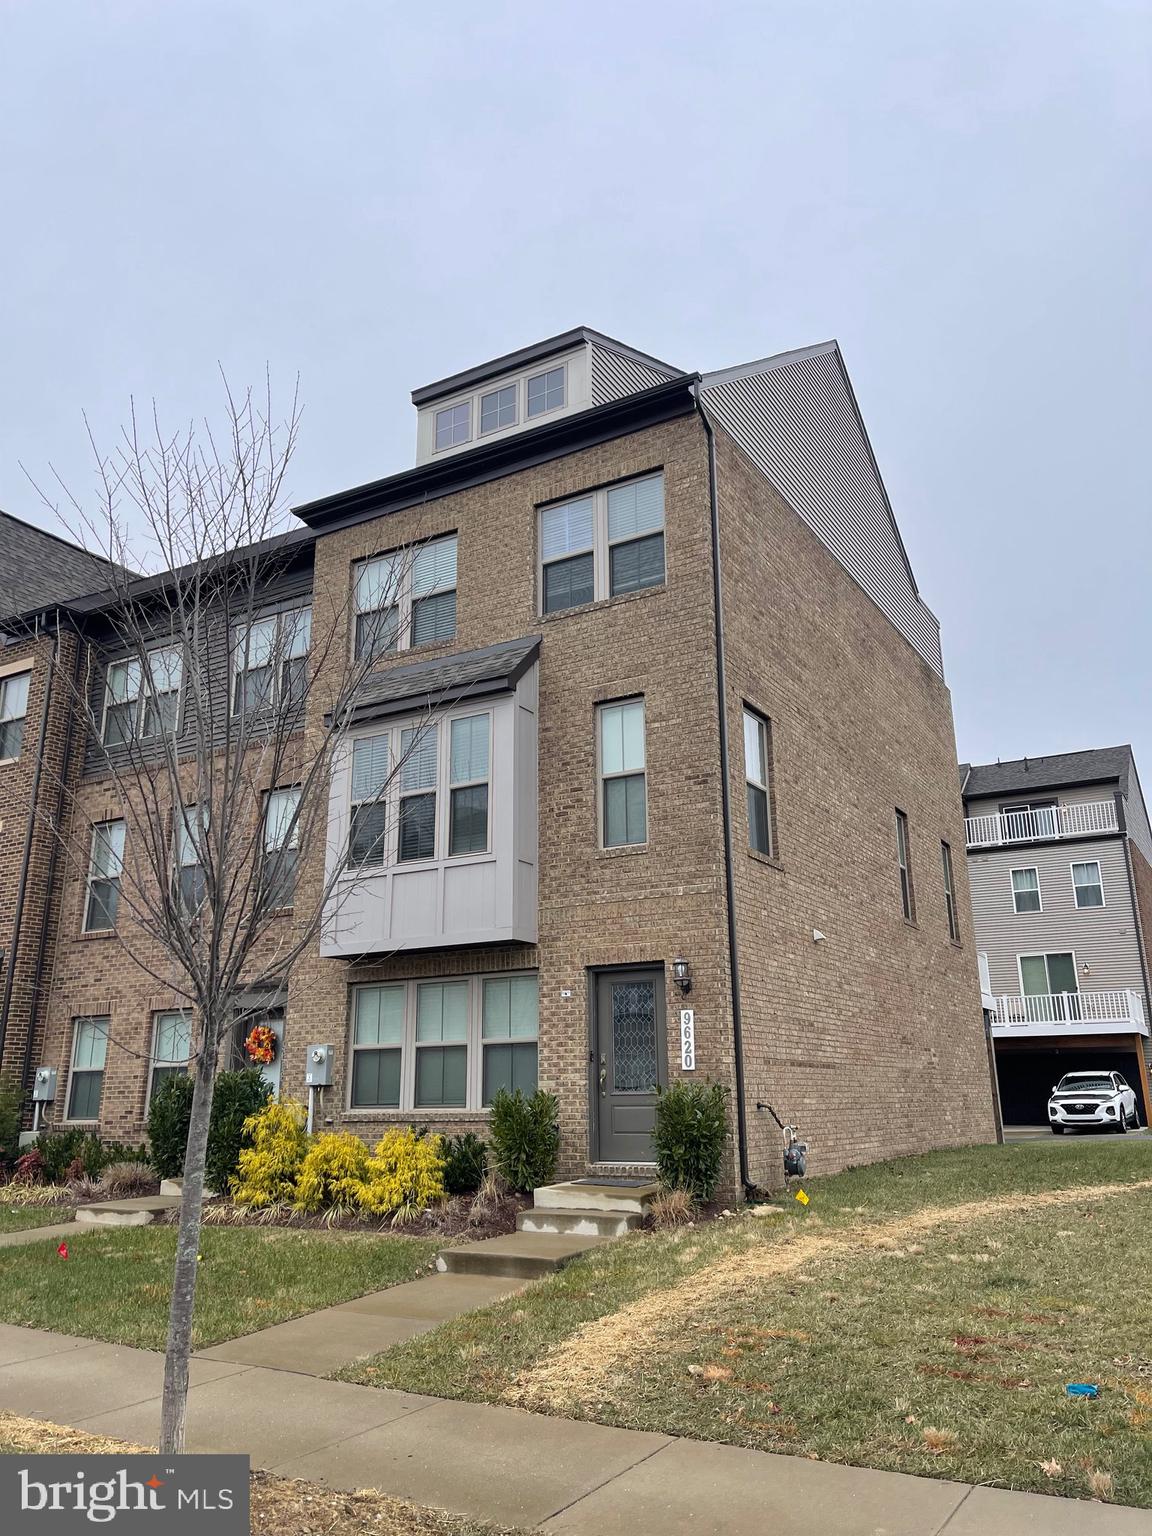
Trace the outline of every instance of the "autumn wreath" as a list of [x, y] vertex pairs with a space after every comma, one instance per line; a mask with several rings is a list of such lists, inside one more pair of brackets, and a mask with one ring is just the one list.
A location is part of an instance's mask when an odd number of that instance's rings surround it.
[[275, 1031], [265, 1023], [255, 1026], [248, 1035], [244, 1043], [246, 1053], [253, 1062], [262, 1065], [271, 1065], [276, 1057], [278, 1042]]

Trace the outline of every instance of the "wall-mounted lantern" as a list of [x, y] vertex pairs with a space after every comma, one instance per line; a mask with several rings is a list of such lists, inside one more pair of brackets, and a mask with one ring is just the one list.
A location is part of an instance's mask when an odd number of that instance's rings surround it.
[[673, 961], [672, 969], [673, 979], [683, 994], [687, 994], [691, 990], [692, 984], [691, 968], [689, 962], [680, 956]]

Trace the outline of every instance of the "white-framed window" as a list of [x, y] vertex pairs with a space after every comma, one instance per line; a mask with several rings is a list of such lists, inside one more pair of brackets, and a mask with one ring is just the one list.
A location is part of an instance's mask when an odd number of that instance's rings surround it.
[[458, 403], [435, 411], [435, 449], [439, 451], [468, 442], [471, 437], [471, 400]]
[[186, 1073], [191, 1051], [191, 1016], [183, 1010], [157, 1013], [154, 1018], [151, 1063], [148, 1091], [149, 1103], [160, 1083], [167, 1078]]
[[899, 878], [902, 911], [905, 921], [911, 923], [915, 921], [915, 899], [911, 859], [910, 829], [907, 814], [898, 808], [895, 813]]
[[348, 1109], [398, 1109], [408, 1111], [486, 1108], [500, 1089], [536, 1091], [539, 1020], [538, 979], [534, 973], [513, 973], [496, 976], [480, 975], [359, 985], [352, 989]]
[[181, 911], [188, 917], [194, 916], [204, 903], [206, 895], [206, 874], [202, 857], [207, 845], [209, 821], [207, 808], [194, 805], [180, 807], [175, 819], [176, 875], [176, 894]]
[[623, 595], [665, 583], [665, 513], [663, 472], [657, 472], [540, 508], [539, 517], [539, 583], [541, 612], [552, 613], [596, 600]]
[[354, 648], [357, 659], [369, 659], [418, 646], [453, 639], [456, 631], [457, 535], [453, 534], [423, 543], [413, 551], [395, 551], [358, 562], [354, 568], [355, 618]]
[[348, 860], [350, 867], [369, 867], [481, 855], [490, 852], [491, 712], [473, 711], [433, 720], [402, 723], [355, 739], [352, 744]]
[[601, 844], [604, 848], [644, 844], [647, 839], [646, 794], [645, 706], [643, 698], [598, 706], [597, 734], [599, 763]]
[[27, 712], [30, 672], [24, 672], [0, 677], [0, 762], [18, 759], [21, 753]]
[[293, 906], [298, 864], [300, 829], [298, 815], [301, 791], [299, 786], [269, 790], [264, 796], [263, 817], [263, 839], [264, 873], [268, 909], [287, 908]]
[[1019, 914], [1043, 911], [1037, 867], [1024, 867], [1010, 870], [1013, 905], [1014, 911]]
[[99, 1113], [110, 1023], [108, 1016], [79, 1017], [74, 1020], [67, 1102], [67, 1118], [72, 1121], [97, 1121]]
[[183, 661], [180, 647], [163, 646], [147, 652], [145, 666], [138, 657], [112, 661], [107, 667], [102, 740], [105, 745], [123, 745], [135, 739], [145, 739], [161, 734], [173, 734], [178, 730]]
[[960, 934], [955, 894], [953, 861], [950, 843], [942, 840], [941, 849], [943, 884], [948, 931], [950, 940], [954, 943], [960, 943]]
[[743, 714], [743, 726], [749, 847], [769, 857], [773, 853], [770, 772], [770, 728], [767, 720], [745, 707]]
[[518, 417], [518, 385], [513, 383], [482, 394], [480, 398], [480, 431], [482, 435], [516, 424]]
[[312, 611], [309, 605], [262, 617], [238, 629], [233, 642], [233, 714], [257, 713], [261, 709], [302, 704], [305, 695], [307, 680], [307, 661], [310, 648]]
[[1105, 906], [1100, 864], [1094, 861], [1072, 862], [1071, 869], [1076, 908], [1100, 908]]
[[566, 400], [566, 364], [561, 364], [528, 377], [526, 384], [526, 417], [530, 419], [564, 407]]
[[125, 843], [125, 821], [118, 819], [95, 824], [92, 831], [83, 927], [84, 932], [102, 932], [116, 929]]

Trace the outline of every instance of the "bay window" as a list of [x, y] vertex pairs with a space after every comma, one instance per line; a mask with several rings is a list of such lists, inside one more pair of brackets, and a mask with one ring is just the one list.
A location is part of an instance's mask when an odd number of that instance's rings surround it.
[[436, 789], [438, 777], [438, 728], [434, 725], [403, 728], [400, 733], [399, 810], [399, 836], [398, 861], [434, 859], [436, 846]]
[[488, 795], [490, 718], [486, 713], [457, 719], [451, 722], [450, 766], [449, 856], [486, 852], [488, 845]]

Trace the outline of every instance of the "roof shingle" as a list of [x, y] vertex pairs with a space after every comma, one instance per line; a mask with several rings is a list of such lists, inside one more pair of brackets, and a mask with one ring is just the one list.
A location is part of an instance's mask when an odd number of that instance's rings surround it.
[[1035, 757], [983, 765], [961, 765], [962, 789], [966, 799], [1003, 794], [1018, 794], [1024, 791], [1041, 791], [1080, 784], [1117, 780], [1123, 793], [1128, 796], [1129, 775], [1133, 770], [1133, 754], [1129, 744], [1115, 747]]

